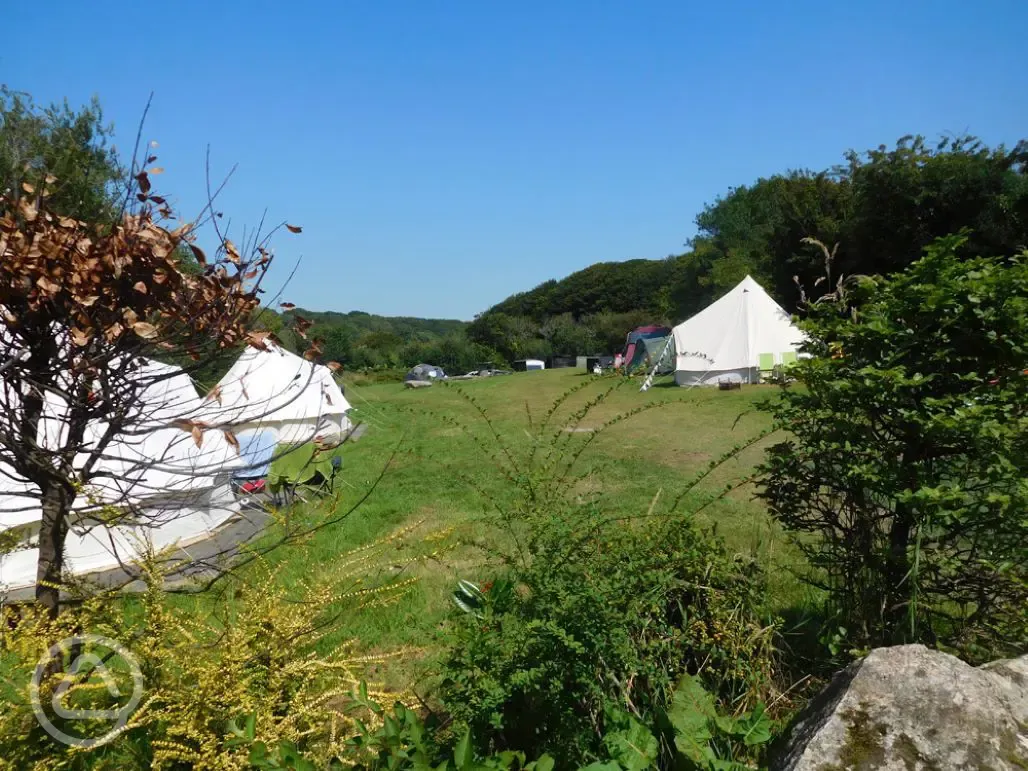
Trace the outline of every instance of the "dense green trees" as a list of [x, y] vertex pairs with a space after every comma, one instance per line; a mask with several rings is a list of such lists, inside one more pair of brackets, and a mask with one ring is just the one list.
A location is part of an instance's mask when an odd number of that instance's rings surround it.
[[56, 179], [51, 185], [51, 202], [55, 210], [65, 215], [90, 222], [113, 220], [120, 202], [115, 187], [125, 176], [114, 149], [107, 144], [113, 135], [113, 128], [103, 120], [103, 113], [97, 100], [77, 111], [66, 102], [42, 108], [36, 105], [29, 96], [0, 85], [0, 193], [27, 184], [40, 190], [48, 175]]
[[[696, 273], [696, 283], [721, 293], [747, 272], [764, 283], [784, 306], [794, 308], [798, 299], [792, 276], [809, 284], [824, 271], [820, 251], [803, 245], [802, 239], [809, 236], [829, 244], [840, 244], [835, 269], [844, 274], [887, 274], [908, 266], [934, 239], [970, 227], [964, 256], [1009, 253], [1028, 242], [1028, 144], [1021, 142], [1013, 150], [988, 148], [972, 137], [944, 139], [933, 147], [922, 137], [904, 137], [891, 151], [883, 146], [865, 153], [847, 152], [845, 164], [825, 172], [795, 172], [758, 181], [751, 186], [737, 188], [702, 211], [696, 221], [699, 231], [685, 260]], [[687, 294], [677, 296], [680, 310], [691, 298]]]
[[[650, 323], [676, 323], [700, 310], [750, 273], [787, 309], [797, 309], [796, 277], [809, 288], [824, 269], [821, 251], [803, 242], [808, 236], [839, 247], [834, 269], [841, 274], [887, 274], [904, 268], [935, 238], [970, 228], [962, 255], [1009, 254], [1028, 243], [1028, 141], [1013, 148], [989, 148], [973, 137], [946, 138], [933, 145], [921, 137], [904, 137], [893, 147], [846, 153], [841, 164], [823, 171], [791, 171], [729, 189], [695, 216], [697, 231], [687, 252], [662, 259], [601, 263], [505, 299], [469, 324], [455, 320], [384, 317], [357, 311], [346, 313], [288, 310], [281, 314], [284, 323], [299, 314], [313, 322], [311, 337], [322, 338], [324, 355], [351, 368], [403, 368], [425, 359], [456, 372], [485, 361], [508, 362], [519, 358], [616, 352], [632, 327]], [[66, 104], [40, 108], [28, 97], [0, 86], [0, 191], [21, 178], [56, 176], [55, 204], [73, 216], [94, 219], [111, 215], [120, 206], [116, 188], [125, 175], [108, 143], [111, 133], [96, 102], [75, 112]], [[304, 349], [304, 340], [282, 333], [284, 345]]]
[[763, 473], [763, 494], [780, 523], [794, 533], [811, 566], [810, 580], [825, 591], [831, 613], [850, 643], [863, 647], [919, 642], [946, 646], [973, 660], [985, 660], [1021, 651], [1028, 629], [1028, 423], [1028, 252], [1012, 258], [966, 257], [975, 246], [967, 237], [951, 237], [930, 248], [924, 258], [890, 279], [862, 279], [843, 296], [813, 306], [802, 323], [813, 358], [800, 362], [793, 372], [804, 387], [785, 389], [782, 399], [766, 405], [789, 438], [770, 449]]
[[1022, 142], [1012, 149], [987, 147], [972, 137], [946, 138], [932, 146], [922, 137], [903, 137], [892, 150], [883, 146], [863, 153], [847, 152], [841, 165], [822, 171], [792, 171], [733, 188], [696, 216], [697, 233], [686, 253], [664, 259], [595, 264], [560, 281], [549, 281], [532, 290], [516, 294], [484, 313], [469, 329], [469, 336], [510, 354], [525, 347], [530, 339], [551, 340], [546, 332], [553, 318], [568, 315], [587, 328], [576, 337], [577, 353], [615, 350], [634, 324], [625, 319], [617, 335], [601, 333], [587, 318], [593, 314], [632, 313], [639, 323], [680, 321], [701, 309], [751, 273], [786, 309], [796, 309], [799, 298], [794, 276], [810, 288], [824, 270], [822, 252], [802, 241], [809, 236], [839, 247], [835, 267], [842, 274], [888, 274], [908, 266], [933, 240], [967, 227], [971, 229], [962, 256], [1010, 253], [1028, 243], [1028, 143]]
[[550, 316], [569, 312], [576, 318], [598, 312], [625, 312], [643, 309], [655, 309], [655, 300], [662, 287], [672, 281], [674, 270], [673, 262], [636, 259], [623, 262], [607, 262], [594, 264], [559, 281], [548, 281], [530, 291], [515, 294], [492, 308], [490, 312], [501, 312], [513, 316], [525, 316], [540, 321]]

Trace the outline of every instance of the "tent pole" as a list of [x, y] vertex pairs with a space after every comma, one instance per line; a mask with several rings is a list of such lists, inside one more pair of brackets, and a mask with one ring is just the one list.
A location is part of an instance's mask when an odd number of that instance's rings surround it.
[[668, 336], [668, 339], [660, 355], [657, 359], [653, 368], [645, 380], [639, 391], [641, 392], [645, 392], [651, 387], [653, 380], [664, 357], [668, 353], [669, 347], [674, 343], [674, 335], [673, 333]]
[[743, 306], [743, 318], [745, 334], [745, 351], [744, 355], [746, 363], [746, 383], [751, 385], [751, 371], [752, 373], [750, 346], [750, 331], [748, 315], [748, 302], [749, 290], [744, 287], [742, 300]]

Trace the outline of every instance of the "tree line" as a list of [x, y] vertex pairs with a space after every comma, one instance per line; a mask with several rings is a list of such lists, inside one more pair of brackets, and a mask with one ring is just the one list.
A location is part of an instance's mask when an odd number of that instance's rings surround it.
[[[613, 352], [634, 325], [657, 322], [675, 324], [693, 315], [750, 274], [785, 308], [795, 312], [801, 297], [797, 283], [811, 288], [825, 273], [824, 253], [806, 237], [837, 247], [833, 267], [835, 275], [891, 274], [910, 265], [935, 239], [966, 228], [970, 232], [960, 251], [962, 258], [1011, 253], [1028, 243], [1028, 142], [991, 148], [972, 136], [945, 137], [932, 144], [924, 136], [906, 136], [890, 148], [883, 145], [865, 152], [848, 151], [840, 164], [821, 171], [790, 171], [733, 188], [705, 207], [695, 218], [697, 233], [686, 252], [661, 259], [595, 264], [562, 280], [546, 282], [529, 291], [515, 294], [481, 314], [467, 329], [468, 336], [509, 356]], [[619, 335], [604, 334], [608, 324], [620, 322]], [[823, 282], [813, 289], [815, 294], [828, 286]]]
[[[425, 361], [459, 373], [491, 362], [501, 366], [517, 359], [615, 352], [633, 327], [650, 323], [675, 324], [695, 314], [750, 273], [788, 310], [796, 310], [800, 295], [797, 284], [824, 291], [824, 255], [806, 237], [837, 247], [833, 267], [835, 274], [891, 274], [908, 266], [935, 239], [965, 228], [970, 232], [960, 251], [963, 257], [1011, 253], [1028, 243], [1028, 140], [1011, 147], [991, 147], [971, 136], [945, 137], [933, 143], [922, 136], [906, 136], [893, 146], [844, 153], [842, 163], [821, 171], [790, 171], [735, 187], [706, 206], [695, 218], [697, 233], [686, 252], [661, 259], [597, 263], [560, 280], [550, 280], [529, 291], [514, 294], [468, 322], [380, 316], [362, 312], [316, 312], [289, 307], [263, 307], [259, 324], [279, 335], [286, 347], [301, 353], [318, 339], [322, 357], [354, 370], [396, 370]], [[97, 101], [77, 111], [64, 104], [36, 110], [29, 96], [0, 88], [0, 189], [8, 188], [28, 161], [62, 169], [61, 186], [53, 192], [55, 206], [86, 219], [109, 215], [120, 201], [111, 193], [126, 176], [109, 145], [112, 132]], [[287, 331], [297, 316], [313, 322], [306, 340]]]
[[[272, 309], [264, 309], [271, 326], [282, 327], [297, 314], [314, 322], [313, 335], [324, 340], [324, 355], [352, 369], [406, 368], [424, 360], [455, 372], [471, 370], [487, 362], [503, 365], [518, 359], [616, 352], [631, 329], [654, 322], [673, 326], [701, 310], [750, 274], [787, 310], [799, 311], [801, 285], [815, 297], [829, 286], [818, 279], [857, 274], [888, 275], [907, 267], [936, 239], [965, 228], [969, 234], [959, 253], [965, 258], [1014, 252], [1028, 242], [1028, 141], [991, 148], [973, 137], [944, 138], [933, 144], [921, 136], [907, 136], [890, 148], [846, 152], [843, 163], [822, 171], [790, 171], [733, 188], [709, 204], [695, 218], [697, 233], [684, 253], [660, 259], [597, 263], [559, 280], [550, 280], [529, 291], [515, 293], [469, 322], [381, 317], [363, 313], [286, 311], [278, 321]], [[833, 276], [825, 276], [825, 255], [809, 238], [837, 247], [832, 264]], [[283, 335], [288, 346], [301, 350], [305, 342]]]

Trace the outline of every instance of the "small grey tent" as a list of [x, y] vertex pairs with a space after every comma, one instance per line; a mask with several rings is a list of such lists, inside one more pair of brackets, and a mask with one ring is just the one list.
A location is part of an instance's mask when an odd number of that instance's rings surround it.
[[405, 381], [410, 381], [431, 382], [438, 379], [446, 379], [446, 374], [442, 369], [433, 365], [425, 364], [418, 364], [409, 371], [405, 377]]

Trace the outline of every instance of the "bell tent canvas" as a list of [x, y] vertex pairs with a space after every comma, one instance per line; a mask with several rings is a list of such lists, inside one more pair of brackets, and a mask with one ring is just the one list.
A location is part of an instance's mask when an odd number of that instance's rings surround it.
[[274, 431], [279, 444], [303, 444], [318, 438], [328, 442], [339, 439], [350, 426], [347, 413], [351, 408], [327, 367], [314, 364], [270, 342], [263, 351], [249, 346], [206, 398], [203, 419], [209, 423], [239, 431]]
[[790, 317], [751, 276], [746, 276], [741, 282], [719, 299], [673, 329], [674, 344], [676, 352], [675, 381], [679, 386], [714, 385], [725, 379], [748, 383], [759, 382], [758, 360], [761, 354], [772, 354], [776, 363], [782, 363], [782, 353], [795, 353], [802, 340], [802, 333], [792, 322]]
[[[120, 568], [148, 551], [206, 538], [240, 511], [229, 486], [230, 474], [243, 463], [221, 431], [207, 430], [198, 439], [178, 422], [196, 418], [204, 407], [190, 378], [178, 367], [143, 359], [134, 372], [142, 389], [129, 430], [115, 436], [97, 458], [96, 471], [101, 475], [77, 498], [65, 545], [66, 569], [75, 574], [93, 573]], [[0, 531], [17, 528], [22, 538], [22, 547], [0, 557], [0, 589], [14, 589], [29, 586], [35, 581], [38, 552], [34, 543], [40, 520], [39, 491], [5, 467], [0, 468]], [[48, 430], [42, 431], [41, 444], [54, 446], [61, 434], [63, 406], [59, 400], [51, 398], [46, 407]], [[116, 525], [103, 524], [95, 519], [96, 508], [109, 505], [132, 514]], [[87, 427], [87, 441], [98, 442], [106, 434], [107, 425], [98, 422]], [[90, 455], [83, 453], [74, 463], [80, 467]]]

